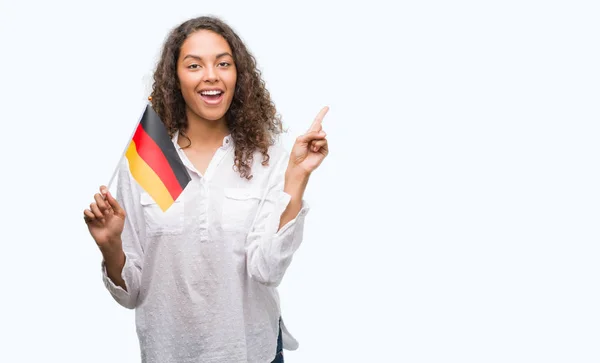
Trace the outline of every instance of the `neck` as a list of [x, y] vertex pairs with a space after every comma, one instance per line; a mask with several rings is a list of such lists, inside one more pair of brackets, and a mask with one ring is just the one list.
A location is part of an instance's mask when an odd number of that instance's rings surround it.
[[[213, 148], [221, 145], [225, 136], [229, 135], [229, 131], [224, 117], [218, 120], [212, 121], [203, 119], [189, 111], [187, 113], [187, 127], [184, 133], [191, 142], [190, 147], [194, 149], [201, 148]], [[186, 146], [190, 143], [184, 138], [179, 138], [178, 143], [181, 147]]]

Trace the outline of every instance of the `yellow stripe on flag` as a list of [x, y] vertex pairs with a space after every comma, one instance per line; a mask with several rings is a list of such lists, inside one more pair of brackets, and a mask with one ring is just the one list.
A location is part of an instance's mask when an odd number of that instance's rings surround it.
[[166, 211], [174, 202], [174, 201], [168, 190], [158, 176], [140, 156], [137, 151], [135, 143], [132, 140], [126, 152], [126, 157], [129, 162], [129, 167], [133, 177], [141, 186], [156, 202], [163, 211]]

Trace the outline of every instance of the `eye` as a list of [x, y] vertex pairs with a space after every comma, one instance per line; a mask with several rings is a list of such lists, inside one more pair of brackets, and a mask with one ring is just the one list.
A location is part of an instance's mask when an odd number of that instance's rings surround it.
[[187, 67], [189, 69], [197, 69], [201, 66], [197, 64], [192, 64]]
[[231, 65], [229, 62], [227, 62], [223, 61], [225, 62], [220, 62], [218, 65], [221, 67], [227, 67]]

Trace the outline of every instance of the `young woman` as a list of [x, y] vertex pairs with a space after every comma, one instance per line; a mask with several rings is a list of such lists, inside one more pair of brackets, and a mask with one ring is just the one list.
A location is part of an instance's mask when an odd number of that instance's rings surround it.
[[102, 185], [84, 216], [91, 235], [102, 253], [102, 275], [106, 287], [115, 300], [124, 307], [136, 310], [136, 326], [143, 362], [169, 363], [202, 362], [283, 362], [282, 349], [297, 349], [297, 342], [287, 330], [281, 317], [277, 289], [303, 237], [303, 226], [308, 207], [302, 197], [310, 176], [328, 154], [328, 145], [321, 123], [328, 109], [321, 110], [306, 133], [297, 138], [290, 153], [275, 145], [276, 136], [281, 132], [281, 122], [253, 58], [242, 41], [228, 25], [214, 17], [199, 17], [185, 22], [174, 29], [166, 41], [154, 75], [152, 106], [165, 124], [175, 146], [192, 179], [175, 203], [164, 213], [132, 177], [125, 157], [120, 165], [116, 198]]

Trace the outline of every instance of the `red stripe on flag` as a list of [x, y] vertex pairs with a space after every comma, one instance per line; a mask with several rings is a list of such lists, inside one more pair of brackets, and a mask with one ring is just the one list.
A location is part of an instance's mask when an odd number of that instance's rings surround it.
[[182, 189], [171, 167], [162, 150], [150, 136], [145, 131], [140, 124], [137, 128], [133, 137], [136, 147], [138, 155], [145, 161], [161, 180], [174, 200], [181, 194]]

